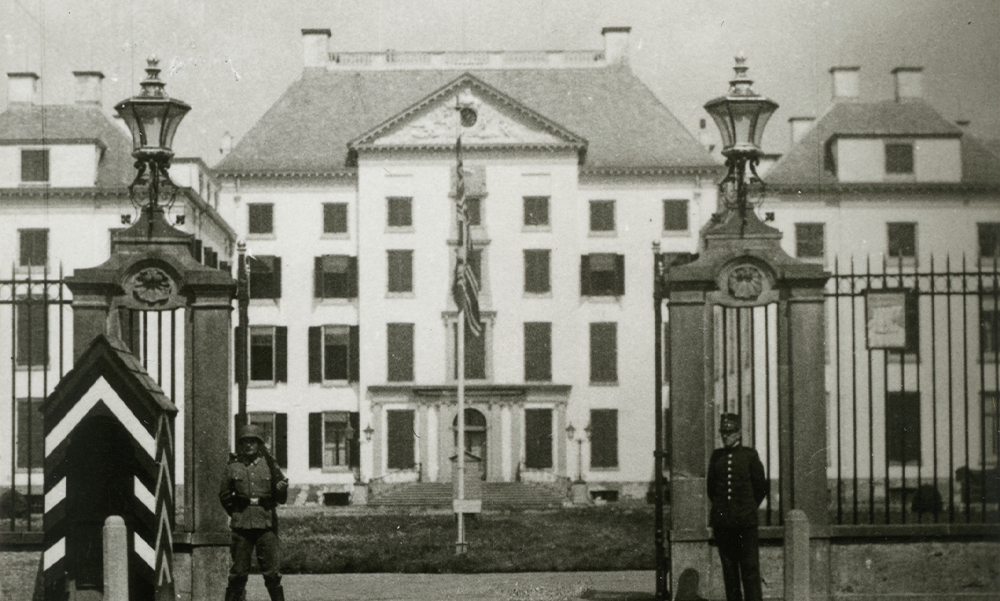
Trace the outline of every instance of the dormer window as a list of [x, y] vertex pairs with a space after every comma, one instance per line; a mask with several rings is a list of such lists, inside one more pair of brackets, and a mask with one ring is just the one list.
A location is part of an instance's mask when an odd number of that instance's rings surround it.
[[914, 173], [913, 145], [909, 143], [885, 143], [885, 168], [887, 174], [900, 174], [909, 175]]
[[49, 153], [48, 149], [23, 149], [21, 152], [21, 181], [24, 183], [48, 183], [49, 179]]

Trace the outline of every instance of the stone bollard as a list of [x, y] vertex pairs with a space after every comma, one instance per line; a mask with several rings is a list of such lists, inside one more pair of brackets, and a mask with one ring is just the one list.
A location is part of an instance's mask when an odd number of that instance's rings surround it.
[[104, 601], [128, 601], [129, 588], [127, 528], [122, 517], [115, 515], [107, 517], [103, 530], [104, 589]]
[[790, 510], [785, 517], [784, 544], [784, 601], [810, 601], [810, 574], [809, 570], [810, 554], [809, 522], [804, 510]]

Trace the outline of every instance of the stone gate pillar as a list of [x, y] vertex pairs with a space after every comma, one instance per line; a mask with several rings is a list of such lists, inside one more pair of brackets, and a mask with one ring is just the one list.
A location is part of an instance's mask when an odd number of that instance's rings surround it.
[[[770, 366], [777, 375], [780, 491], [783, 512], [802, 508], [808, 516], [816, 549], [812, 559], [828, 557], [828, 529], [826, 469], [826, 406], [824, 376], [824, 348], [823, 291], [828, 275], [820, 265], [804, 263], [787, 255], [780, 247], [781, 233], [747, 212], [745, 224], [737, 211], [727, 211], [702, 231], [702, 252], [689, 263], [669, 265], [665, 277], [665, 292], [668, 299], [670, 336], [671, 487], [670, 561], [673, 598], [724, 598], [717, 554], [708, 524], [707, 470], [718, 427], [717, 368], [724, 359], [716, 356], [716, 330], [715, 307], [777, 307], [777, 365]], [[826, 591], [825, 568], [813, 570], [813, 591]], [[781, 584], [778, 574], [762, 573], [766, 581]]]
[[183, 347], [178, 346], [173, 359], [178, 366], [183, 365], [184, 493], [177, 503], [179, 517], [174, 534], [176, 591], [178, 600], [223, 598], [227, 581], [229, 533], [228, 519], [218, 500], [218, 485], [229, 457], [231, 404], [230, 369], [230, 313], [237, 284], [228, 273], [199, 264], [191, 255], [193, 236], [174, 229], [164, 219], [163, 208], [151, 203], [132, 227], [114, 235], [112, 257], [97, 267], [76, 270], [66, 281], [73, 295], [74, 325], [74, 361], [98, 334], [120, 337], [120, 309], [147, 311], [184, 310]]

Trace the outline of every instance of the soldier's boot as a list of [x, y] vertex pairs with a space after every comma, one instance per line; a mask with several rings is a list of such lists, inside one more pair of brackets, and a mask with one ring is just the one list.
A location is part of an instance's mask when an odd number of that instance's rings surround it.
[[265, 577], [265, 585], [270, 597], [271, 601], [285, 601], [283, 589], [281, 582], [280, 576], [276, 578], [269, 578]]
[[225, 595], [225, 601], [245, 601], [245, 587], [247, 580], [247, 576], [230, 576]]

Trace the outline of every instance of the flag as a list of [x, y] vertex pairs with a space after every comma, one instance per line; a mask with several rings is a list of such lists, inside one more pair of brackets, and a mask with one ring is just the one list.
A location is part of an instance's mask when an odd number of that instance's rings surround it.
[[482, 333], [478, 301], [479, 283], [468, 260], [472, 252], [472, 243], [468, 218], [463, 166], [461, 150], [461, 137], [456, 142], [457, 163], [456, 168], [456, 204], [459, 235], [456, 266], [453, 288], [454, 299], [457, 305], [464, 314], [468, 331], [478, 338]]

